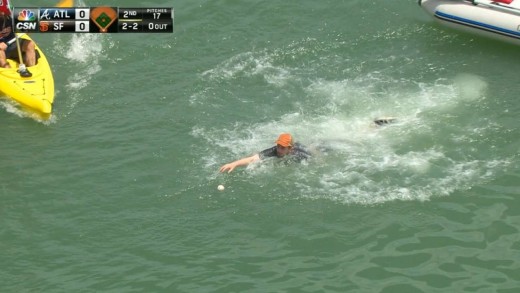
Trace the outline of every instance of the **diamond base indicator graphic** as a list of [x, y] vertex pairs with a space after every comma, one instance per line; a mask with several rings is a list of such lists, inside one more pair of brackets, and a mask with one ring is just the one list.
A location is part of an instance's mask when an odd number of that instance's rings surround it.
[[117, 20], [118, 16], [118, 14], [116, 10], [111, 7], [94, 7], [90, 12], [90, 18], [93, 23], [100, 29], [100, 32], [105, 33], [107, 32], [109, 27]]

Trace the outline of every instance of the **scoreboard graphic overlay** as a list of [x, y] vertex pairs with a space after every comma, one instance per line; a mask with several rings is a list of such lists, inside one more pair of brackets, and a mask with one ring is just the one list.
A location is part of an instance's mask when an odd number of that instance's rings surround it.
[[54, 7], [45, 8], [23, 8], [15, 7], [13, 16], [15, 24], [15, 32], [36, 33], [173, 33], [174, 8], [126, 8], [102, 6], [97, 7], [58, 8]]

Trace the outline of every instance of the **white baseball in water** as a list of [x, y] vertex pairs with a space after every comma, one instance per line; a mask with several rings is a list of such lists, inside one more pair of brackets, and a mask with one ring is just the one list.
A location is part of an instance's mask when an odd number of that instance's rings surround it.
[[222, 185], [218, 185], [217, 189], [220, 191], [222, 191], [226, 188]]

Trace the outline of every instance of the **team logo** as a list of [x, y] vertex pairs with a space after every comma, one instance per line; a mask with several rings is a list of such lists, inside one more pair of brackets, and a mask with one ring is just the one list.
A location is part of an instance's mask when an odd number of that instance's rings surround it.
[[49, 23], [45, 21], [41, 21], [39, 24], [40, 33], [41, 32], [47, 32], [49, 29]]
[[23, 10], [19, 12], [18, 17], [18, 21], [34, 21], [36, 20], [34, 12], [31, 12], [33, 11], [27, 9], [23, 9]]

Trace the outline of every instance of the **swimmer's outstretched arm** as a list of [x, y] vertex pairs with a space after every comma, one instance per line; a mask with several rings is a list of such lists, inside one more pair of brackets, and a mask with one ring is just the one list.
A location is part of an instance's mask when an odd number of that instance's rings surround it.
[[220, 168], [220, 172], [224, 172], [226, 171], [229, 173], [233, 171], [236, 167], [241, 166], [245, 166], [260, 160], [260, 158], [259, 154], [256, 154], [249, 157], [243, 158], [230, 163], [228, 163], [224, 165]]

